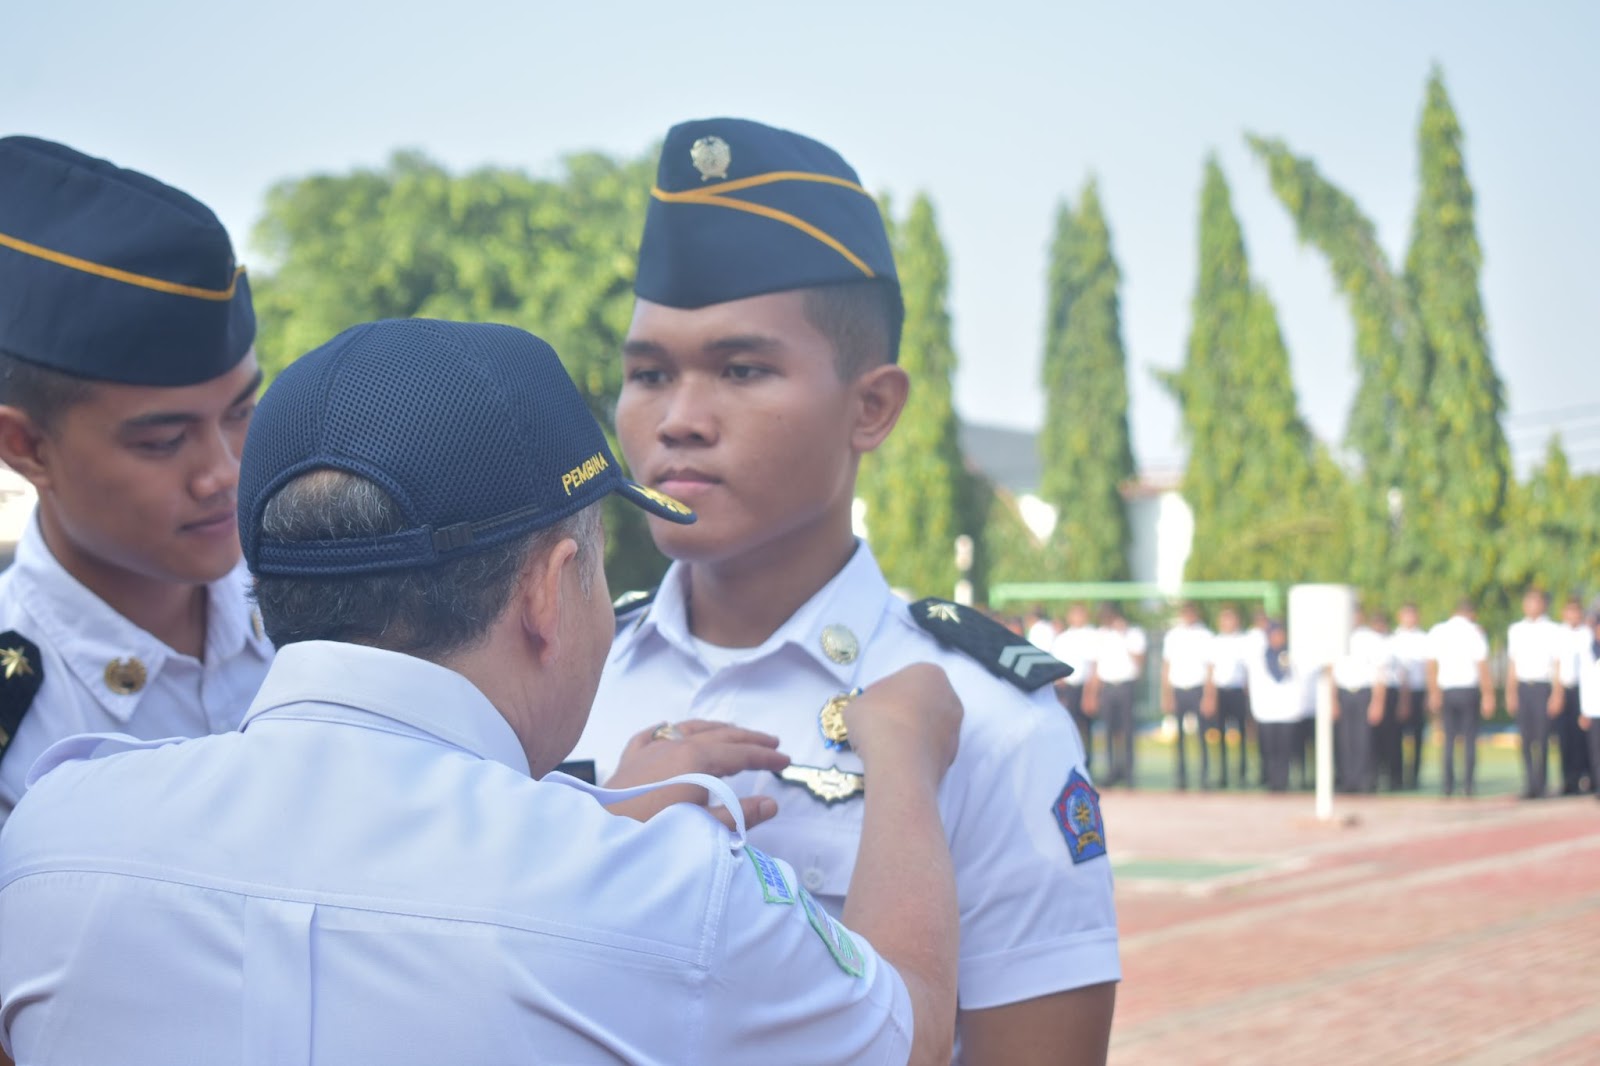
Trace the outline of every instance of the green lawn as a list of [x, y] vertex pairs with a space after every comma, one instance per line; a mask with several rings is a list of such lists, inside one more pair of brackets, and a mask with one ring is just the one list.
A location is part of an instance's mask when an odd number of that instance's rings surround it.
[[[1518, 793], [1521, 788], [1521, 763], [1515, 733], [1480, 734], [1475, 784], [1478, 795], [1505, 795]], [[1175, 755], [1172, 743], [1150, 733], [1140, 736], [1136, 749], [1136, 780], [1139, 788], [1158, 790], [1174, 788], [1176, 778]], [[1439, 795], [1441, 750], [1431, 729], [1429, 741], [1425, 749], [1421, 769], [1421, 789], [1412, 795]], [[1096, 733], [1093, 772], [1097, 778], [1105, 774], [1104, 738]], [[1229, 735], [1230, 788], [1238, 789], [1236, 737]], [[1547, 780], [1558, 789], [1560, 779], [1559, 761], [1552, 743]], [[1197, 781], [1197, 751], [1191, 739], [1189, 751], [1191, 788]], [[1253, 746], [1249, 755], [1252, 789], [1260, 771]], [[1458, 750], [1456, 771], [1459, 778], [1462, 768]], [[1216, 746], [1213, 741], [1212, 752], [1215, 757]]]

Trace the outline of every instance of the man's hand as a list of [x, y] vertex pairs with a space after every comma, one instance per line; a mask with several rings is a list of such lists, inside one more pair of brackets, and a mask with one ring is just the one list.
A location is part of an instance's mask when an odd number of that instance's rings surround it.
[[[1491, 719], [1495, 713], [1495, 699], [1492, 693], [1483, 696], [1481, 703], [1481, 716], [1486, 720]], [[1515, 716], [1515, 707], [1511, 706], [1510, 713]]]
[[929, 663], [911, 664], [871, 685], [845, 707], [843, 712], [850, 745], [861, 758], [870, 779], [875, 763], [892, 760], [916, 760], [937, 785], [954, 759], [958, 748], [963, 709], [943, 670]]
[[1548, 715], [1553, 718], [1559, 716], [1564, 706], [1564, 690], [1560, 685], [1552, 684], [1552, 689], [1547, 708]]
[[[790, 764], [790, 758], [778, 751], [778, 737], [725, 723], [689, 719], [671, 727], [653, 726], [634, 735], [625, 747], [616, 770], [604, 787], [619, 789], [660, 781], [685, 773], [701, 773], [723, 778], [746, 770], [780, 771]], [[672, 804], [685, 803], [707, 806], [710, 794], [702, 787], [684, 785], [661, 789], [650, 794], [610, 805], [610, 812], [645, 821]], [[776, 802], [768, 796], [740, 798], [747, 829], [777, 814]], [[710, 812], [730, 828], [734, 828], [731, 812], [719, 807]], [[675, 731], [677, 737], [661, 735]]]
[[1380, 725], [1383, 719], [1385, 710], [1384, 701], [1377, 699], [1370, 701], [1367, 717], [1369, 724], [1375, 726]]

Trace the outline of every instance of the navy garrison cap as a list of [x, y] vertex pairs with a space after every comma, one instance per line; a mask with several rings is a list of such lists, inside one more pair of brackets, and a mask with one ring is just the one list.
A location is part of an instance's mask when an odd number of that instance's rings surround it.
[[[413, 319], [380, 321], [353, 327], [289, 365], [263, 395], [252, 420], [242, 458], [237, 500], [244, 555], [252, 574], [297, 577], [346, 575], [426, 567], [463, 557], [553, 524], [615, 492], [658, 517], [684, 524], [695, 520], [688, 506], [624, 478], [601, 429], [549, 344], [517, 327]], [[390, 534], [307, 542], [268, 539], [260, 528], [270, 498], [294, 478], [317, 469], [341, 470], [378, 484], [406, 516], [406, 528]]]
[[23, 361], [82, 378], [135, 385], [182, 386], [208, 381], [232, 369], [248, 352], [255, 338], [255, 322], [247, 279], [235, 261], [230, 240], [214, 214], [197, 200], [152, 178], [45, 140], [17, 136], [0, 138], [0, 351]]
[[719, 118], [686, 122], [670, 129], [664, 143], [641, 242], [635, 294], [656, 304], [689, 309], [779, 291], [874, 279], [890, 288], [898, 317], [901, 305], [899, 285], [889, 241], [877, 202], [860, 184], [856, 173], [835, 150], [805, 136], [742, 119]]

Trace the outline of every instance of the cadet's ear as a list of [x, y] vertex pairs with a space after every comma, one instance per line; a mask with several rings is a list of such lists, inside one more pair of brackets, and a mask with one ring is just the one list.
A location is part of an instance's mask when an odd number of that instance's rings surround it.
[[0, 459], [42, 492], [51, 485], [46, 455], [47, 441], [46, 436], [30, 415], [18, 407], [0, 405]]
[[851, 387], [859, 409], [851, 437], [852, 449], [860, 455], [875, 450], [892, 431], [905, 405], [909, 389], [909, 377], [901, 367], [895, 364], [884, 364], [872, 368], [859, 375]]
[[516, 598], [524, 633], [534, 648], [541, 665], [549, 665], [560, 652], [560, 637], [563, 611], [574, 609], [575, 605], [564, 603], [562, 595], [563, 575], [568, 567], [578, 565], [576, 540], [564, 538], [544, 552], [534, 552], [525, 566]]

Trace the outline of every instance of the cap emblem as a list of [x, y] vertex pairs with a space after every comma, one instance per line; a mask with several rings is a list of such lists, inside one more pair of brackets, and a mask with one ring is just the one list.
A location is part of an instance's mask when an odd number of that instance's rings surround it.
[[725, 179], [731, 162], [731, 150], [726, 141], [715, 135], [698, 138], [690, 148], [691, 161], [701, 176], [702, 182], [713, 178]]

